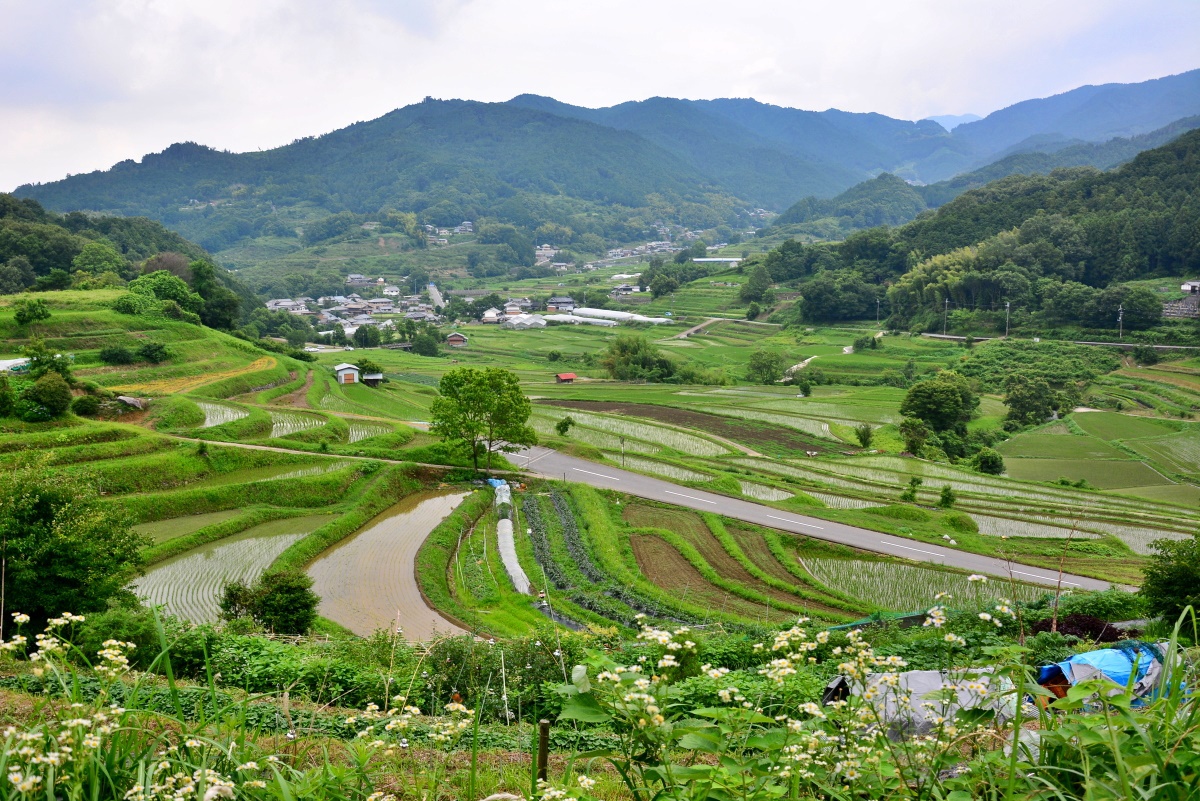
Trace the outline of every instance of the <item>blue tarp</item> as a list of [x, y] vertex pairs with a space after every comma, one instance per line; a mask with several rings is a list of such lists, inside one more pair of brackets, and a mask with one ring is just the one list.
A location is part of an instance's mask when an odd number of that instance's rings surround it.
[[496, 488], [503, 486], [507, 484], [506, 480], [493, 478], [488, 478], [487, 482], [491, 487]]
[[[1142, 695], [1152, 689], [1161, 668], [1161, 654], [1155, 647], [1138, 641], [1128, 641], [1116, 647], [1077, 654], [1061, 662], [1044, 666], [1040, 670], [1038, 680], [1041, 685], [1063, 676], [1071, 685], [1100, 675], [1122, 688], [1133, 686], [1135, 695]], [[1151, 680], [1143, 682], [1152, 673]]]

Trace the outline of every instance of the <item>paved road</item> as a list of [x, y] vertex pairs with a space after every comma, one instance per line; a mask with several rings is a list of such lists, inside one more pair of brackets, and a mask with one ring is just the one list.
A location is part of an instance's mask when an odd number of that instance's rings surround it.
[[[1058, 582], [1057, 574], [1048, 570], [1010, 563], [1004, 560], [872, 531], [821, 519], [808, 517], [751, 502], [681, 486], [662, 480], [602, 465], [545, 448], [538, 447], [513, 455], [515, 462], [530, 472], [549, 478], [588, 484], [597, 488], [617, 490], [639, 497], [702, 511], [715, 512], [741, 521], [839, 543], [867, 551], [902, 557], [916, 561], [947, 565], [968, 571], [1004, 578], [1011, 572], [1016, 580], [1052, 586]], [[1086, 577], [1063, 574], [1063, 587], [1102, 590], [1110, 587], [1109, 582]], [[941, 588], [931, 588], [931, 595]]]
[[443, 308], [445, 304], [439, 290], [435, 284], [429, 283], [427, 289], [430, 298], [431, 304], [435, 309]]

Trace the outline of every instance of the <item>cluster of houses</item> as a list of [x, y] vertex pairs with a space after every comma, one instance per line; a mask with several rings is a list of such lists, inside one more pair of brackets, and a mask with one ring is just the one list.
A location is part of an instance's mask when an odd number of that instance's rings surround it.
[[459, 225], [452, 228], [443, 228], [428, 224], [424, 226], [428, 244], [433, 245], [445, 245], [449, 244], [449, 236], [456, 234], [469, 234], [474, 233], [473, 221], [463, 221]]
[[269, 311], [277, 312], [281, 311], [307, 318], [318, 329], [335, 326], [341, 326], [349, 337], [361, 325], [392, 325], [391, 319], [381, 320], [375, 315], [385, 315], [421, 322], [439, 323], [442, 319], [432, 304], [423, 301], [420, 295], [400, 296], [399, 287], [383, 286], [384, 297], [365, 298], [357, 293], [345, 295], [322, 296], [316, 299], [305, 297], [290, 299], [270, 299], [265, 304]]

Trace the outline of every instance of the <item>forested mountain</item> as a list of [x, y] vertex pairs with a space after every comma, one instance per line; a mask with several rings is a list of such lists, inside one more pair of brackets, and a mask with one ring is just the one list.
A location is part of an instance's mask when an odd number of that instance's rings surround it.
[[855, 230], [882, 225], [898, 225], [914, 219], [923, 211], [941, 206], [966, 191], [1011, 175], [1048, 174], [1059, 168], [1089, 166], [1106, 170], [1128, 161], [1141, 152], [1168, 143], [1183, 133], [1200, 127], [1200, 116], [1192, 116], [1175, 122], [1156, 131], [1129, 138], [1115, 138], [1103, 143], [1069, 142], [1035, 151], [1014, 153], [984, 167], [930, 185], [911, 185], [896, 176], [886, 173], [857, 185], [832, 198], [807, 197], [790, 207], [772, 222], [772, 228], [793, 227], [794, 232], [825, 238], [840, 238]]
[[146, 272], [165, 269], [194, 285], [192, 264], [203, 261], [207, 266], [200, 282], [204, 301], [211, 301], [207, 323], [230, 327], [240, 312], [262, 305], [252, 292], [224, 269], [216, 268], [207, 252], [156, 221], [141, 217], [121, 217], [86, 215], [75, 211], [61, 216], [47, 211], [35, 201], [0, 193], [0, 295], [35, 290], [85, 289], [118, 287]]
[[[528, 94], [500, 104], [428, 99], [373, 120], [267, 151], [235, 154], [188, 142], [100, 171], [47, 184], [20, 187], [16, 193], [59, 211], [82, 210], [156, 218], [216, 254], [255, 240], [306, 244], [361, 233], [366, 222], [409, 235], [413, 249], [426, 242], [418, 224], [454, 225], [463, 220], [516, 227], [526, 241], [546, 225], [561, 233], [557, 244], [595, 255], [611, 244], [655, 238], [657, 221], [701, 229], [728, 226], [733, 232], [751, 226], [753, 208], [778, 209], [806, 197], [785, 219], [803, 221], [839, 218], [825, 235], [880, 222], [900, 222], [920, 210], [911, 194], [881, 172], [917, 183], [960, 177], [916, 190], [927, 206], [939, 204], [963, 189], [1006, 173], [1039, 171], [1084, 163], [1108, 167], [1161, 140], [1135, 138], [1092, 145], [1117, 133], [1140, 133], [1200, 112], [1200, 71], [1140, 84], [1083, 88], [1051, 98], [1019, 104], [949, 131], [933, 120], [911, 122], [874, 114], [790, 109], [746, 99], [690, 100], [659, 98], [591, 110]], [[813, 202], [851, 190], [831, 204]], [[527, 260], [515, 246], [513, 268]]]
[[935, 212], [896, 229], [876, 228], [855, 233], [841, 243], [808, 246], [792, 241], [767, 255], [765, 262], [773, 280], [798, 286], [803, 298], [789, 313], [796, 320], [819, 321], [860, 318], [873, 314], [877, 300], [883, 302], [895, 327], [929, 328], [942, 323], [943, 315], [983, 326], [1003, 321], [1006, 302], [1019, 314], [1048, 325], [1065, 324], [1099, 327], [1115, 326], [1118, 307], [1124, 305], [1124, 324], [1129, 330], [1154, 325], [1161, 319], [1162, 300], [1149, 289], [1124, 286], [1124, 282], [1156, 277], [1200, 275], [1200, 130], [1194, 130], [1107, 173], [1086, 166], [1059, 170], [1050, 175], [1013, 175], [964, 193]]

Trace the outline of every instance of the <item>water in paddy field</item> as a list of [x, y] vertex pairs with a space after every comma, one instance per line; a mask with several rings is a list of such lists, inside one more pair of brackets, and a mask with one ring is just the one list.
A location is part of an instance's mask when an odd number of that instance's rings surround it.
[[394, 629], [398, 624], [407, 639], [414, 641], [429, 639], [436, 634], [459, 633], [459, 629], [426, 605], [416, 583], [415, 562], [417, 552], [430, 533], [467, 495], [461, 492], [423, 492], [407, 497], [366, 524], [363, 529], [324, 553], [307, 570], [315, 582], [313, 589], [322, 599], [318, 613], [365, 637], [378, 629]]
[[164, 605], [167, 612], [198, 624], [217, 621], [220, 596], [226, 584], [240, 580], [250, 583], [257, 579], [276, 557], [293, 543], [333, 519], [333, 515], [312, 515], [265, 522], [240, 533], [206, 544], [151, 566], [132, 586], [136, 594], [152, 605]]

